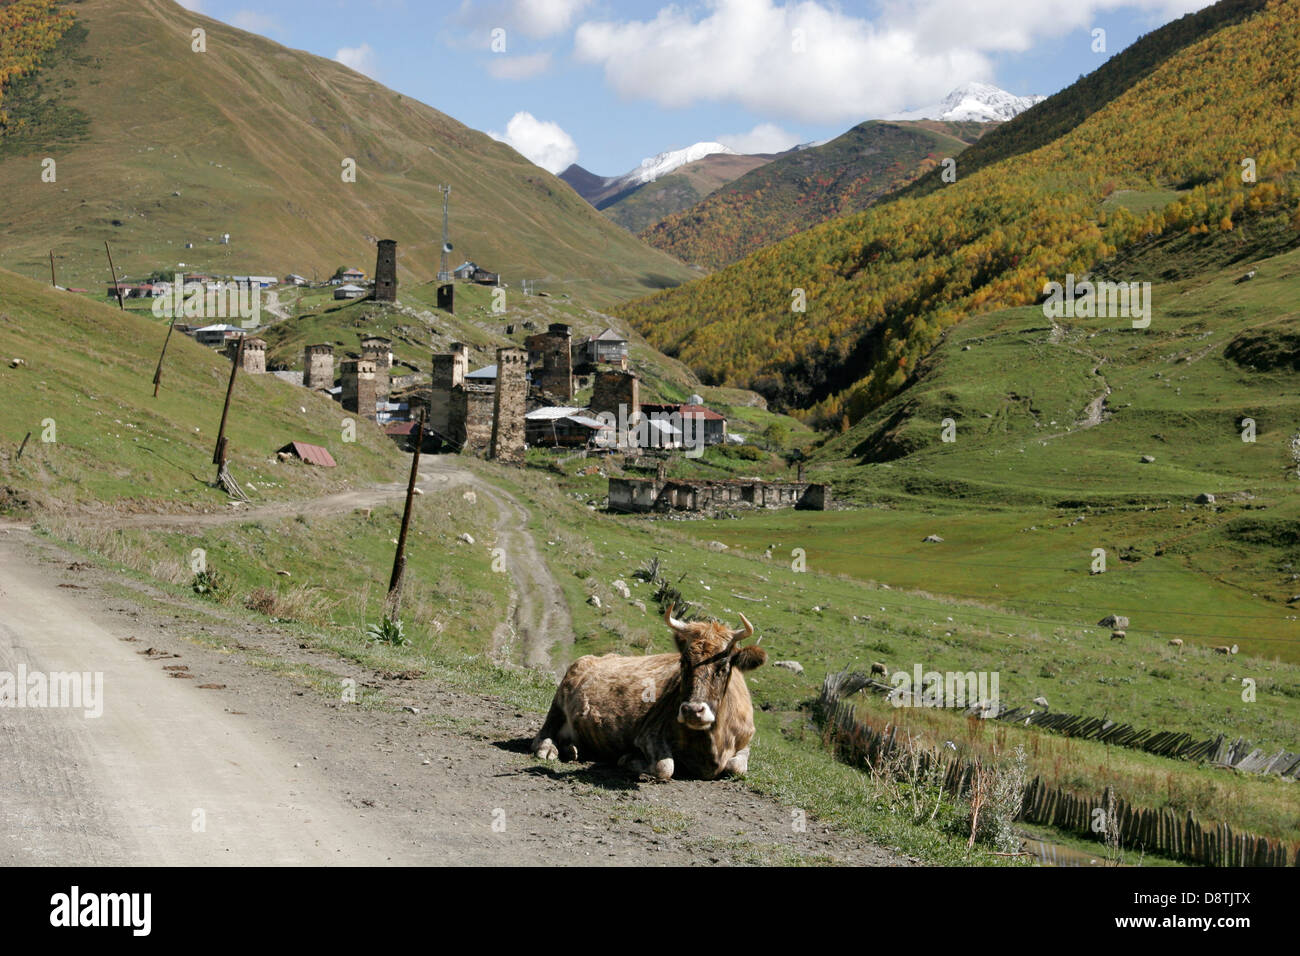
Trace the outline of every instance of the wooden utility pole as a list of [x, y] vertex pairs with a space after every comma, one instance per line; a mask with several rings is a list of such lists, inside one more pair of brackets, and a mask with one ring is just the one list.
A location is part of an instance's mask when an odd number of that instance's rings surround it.
[[213, 460], [218, 467], [216, 483], [234, 497], [247, 500], [241, 489], [229, 474], [227, 468], [227, 441], [224, 434], [236, 377], [241, 364], [245, 338], [241, 334], [234, 358], [219, 429]]
[[115, 294], [119, 305], [120, 310], [124, 310], [123, 298], [116, 274], [115, 267], [111, 258], [111, 253], [108, 242], [105, 240], [105, 246], [111, 271], [113, 278]]
[[173, 314], [164, 342], [153, 380], [154, 389], [153, 394], [154, 399], [158, 396], [164, 359], [172, 332], [176, 323], [176, 315]]
[[417, 425], [416, 438], [404, 509], [385, 608], [385, 615], [391, 620], [396, 621], [400, 612], [403, 579], [405, 568], [405, 551], [408, 532], [413, 506], [413, 500], [418, 474], [425, 422], [425, 409], [421, 408], [420, 415]]
[[24, 438], [16, 454], [15, 461], [20, 460], [32, 433], [29, 431]]
[[57, 284], [55, 272], [54, 257], [52, 249], [49, 253], [51, 281], [52, 286], [57, 288]]

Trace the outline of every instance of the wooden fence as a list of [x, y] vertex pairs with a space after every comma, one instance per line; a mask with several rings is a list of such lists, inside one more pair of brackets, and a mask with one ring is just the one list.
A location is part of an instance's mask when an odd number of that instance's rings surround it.
[[[1030, 823], [1046, 825], [1082, 837], [1103, 841], [1109, 836], [1122, 847], [1209, 866], [1300, 866], [1300, 847], [1248, 833], [1235, 833], [1227, 824], [1203, 826], [1189, 812], [1184, 819], [1171, 809], [1138, 808], [1115, 796], [1108, 787], [1100, 796], [1089, 797], [1046, 784], [1037, 776], [1026, 786], [1018, 819]], [[813, 711], [837, 756], [852, 765], [873, 768], [888, 766], [892, 758], [915, 749], [913, 739], [893, 723], [878, 728], [860, 719], [853, 704], [844, 698], [876, 683], [866, 676], [846, 671], [827, 675]], [[947, 758], [942, 785], [944, 791], [959, 797], [969, 790], [975, 773], [975, 761], [956, 754]], [[915, 753], [922, 771], [933, 757], [927, 749]], [[1104, 826], [1108, 813], [1113, 825]]]
[[[1131, 725], [1106, 719], [1026, 707], [1019, 707], [997, 713], [993, 719], [1033, 726], [1064, 736], [1095, 741], [1176, 759], [1199, 760], [1244, 772], [1277, 775], [1288, 781], [1300, 781], [1300, 754], [1281, 749], [1271, 755], [1261, 748], [1254, 748], [1242, 738], [1229, 741], [1222, 735], [1201, 740], [1182, 732], [1140, 730]], [[895, 689], [892, 685], [870, 679], [863, 688], [886, 695]]]

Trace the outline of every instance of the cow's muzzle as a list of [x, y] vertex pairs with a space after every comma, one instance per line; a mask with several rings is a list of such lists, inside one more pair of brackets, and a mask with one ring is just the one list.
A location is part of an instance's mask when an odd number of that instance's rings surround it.
[[712, 727], [715, 721], [715, 715], [713, 709], [706, 701], [686, 701], [681, 704], [678, 715], [678, 721], [695, 730], [706, 730]]

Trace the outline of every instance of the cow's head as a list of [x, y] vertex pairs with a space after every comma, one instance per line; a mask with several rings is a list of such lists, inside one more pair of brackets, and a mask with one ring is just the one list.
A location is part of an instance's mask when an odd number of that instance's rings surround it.
[[727, 692], [733, 668], [746, 672], [761, 666], [766, 660], [766, 652], [758, 646], [740, 647], [739, 642], [753, 636], [753, 625], [741, 614], [742, 628], [734, 631], [717, 622], [684, 623], [673, 618], [671, 605], [665, 610], [664, 618], [671, 630], [681, 655], [681, 701], [676, 719], [690, 729], [704, 731], [713, 727]]

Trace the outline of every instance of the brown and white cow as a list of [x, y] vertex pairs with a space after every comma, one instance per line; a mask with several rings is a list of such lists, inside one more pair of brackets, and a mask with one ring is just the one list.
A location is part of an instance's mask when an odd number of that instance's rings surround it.
[[663, 616], [674, 636], [679, 653], [644, 656], [584, 656], [570, 666], [558, 688], [544, 724], [532, 743], [532, 753], [541, 759], [586, 760], [617, 763], [637, 772], [651, 773], [663, 782], [675, 776], [707, 779], [746, 772], [754, 725], [751, 699], [743, 674], [766, 663], [766, 652], [756, 645], [741, 647], [740, 642], [753, 636], [753, 625], [741, 614], [742, 628], [734, 631], [717, 622], [684, 623], [673, 618], [671, 606]]

